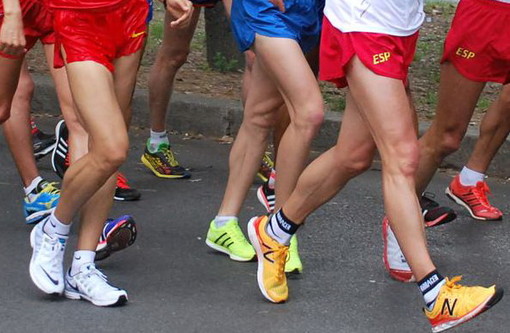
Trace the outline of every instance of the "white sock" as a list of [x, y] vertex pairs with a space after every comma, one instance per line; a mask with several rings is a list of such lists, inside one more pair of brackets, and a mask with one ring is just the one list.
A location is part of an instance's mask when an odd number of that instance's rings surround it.
[[467, 186], [475, 186], [478, 182], [482, 181], [483, 183], [485, 176], [485, 174], [475, 171], [464, 166], [460, 174], [460, 181], [462, 185]]
[[96, 251], [83, 250], [79, 250], [74, 252], [73, 259], [71, 267], [71, 276], [73, 276], [80, 272], [80, 268], [84, 265], [94, 263], [96, 253], [94, 252]]
[[151, 129], [150, 132], [149, 145], [149, 149], [152, 153], [156, 152], [160, 144], [164, 143], [169, 144], [169, 141], [168, 136], [166, 131], [158, 132], [156, 132]]
[[222, 227], [228, 223], [229, 221], [234, 220], [237, 222], [238, 222], [238, 218], [235, 216], [223, 216], [219, 215], [215, 217], [214, 221], [216, 228], [218, 228]]
[[38, 176], [32, 180], [30, 184], [26, 187], [24, 187], [24, 191], [26, 196], [29, 196], [31, 193], [43, 179], [39, 176]]
[[276, 172], [274, 168], [271, 171], [270, 178], [269, 176], [268, 182], [268, 186], [269, 188], [274, 190], [275, 188], [276, 176]]
[[67, 237], [69, 235], [71, 224], [65, 224], [61, 222], [55, 217], [54, 213], [54, 211], [44, 223], [43, 227], [43, 231], [50, 236], [54, 237], [55, 236], [63, 236]]

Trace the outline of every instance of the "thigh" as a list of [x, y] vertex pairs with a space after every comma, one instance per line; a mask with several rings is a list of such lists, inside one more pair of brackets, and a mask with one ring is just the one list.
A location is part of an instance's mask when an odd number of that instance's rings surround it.
[[286, 102], [289, 108], [291, 119], [293, 118], [293, 112], [309, 105], [322, 105], [322, 96], [316, 79], [298, 43], [294, 39], [268, 37], [257, 35], [254, 48], [257, 58], [280, 91]]
[[191, 20], [189, 25], [181, 29], [175, 29], [170, 27], [170, 24], [174, 19], [167, 11], [165, 15], [163, 40], [157, 56], [166, 57], [170, 57], [184, 53], [187, 55], [190, 48], [190, 44], [195, 32], [199, 17], [201, 12], [200, 7], [195, 7], [192, 16]]
[[382, 155], [388, 151], [392, 151], [404, 143], [416, 144], [417, 140], [414, 124], [413, 112], [409, 104], [404, 84], [402, 80], [390, 78], [376, 74], [366, 67], [362, 63], [355, 55], [347, 67], [347, 79], [351, 93], [359, 110], [361, 115], [365, 121]]
[[74, 101], [80, 118], [86, 131], [95, 142], [113, 142], [115, 138], [112, 134], [121, 135], [120, 139], [125, 139], [122, 135], [127, 135], [126, 127], [118, 101], [115, 90], [113, 75], [107, 68], [100, 64], [92, 61], [83, 61], [81, 62], [74, 62], [66, 65], [69, 83]]
[[277, 87], [271, 78], [262, 66], [257, 58], [255, 58], [251, 73], [250, 90], [245, 103], [244, 116], [243, 122], [247, 121], [252, 124], [258, 125], [264, 127], [273, 126], [278, 116], [278, 108], [283, 102], [282, 97]]
[[23, 61], [23, 57], [15, 59], [5, 58], [0, 56], [0, 121], [7, 119], [9, 114], [10, 108], [18, 83], [20, 75], [21, 68]]
[[459, 73], [452, 63], [446, 62], [441, 65], [441, 71], [438, 102], [435, 117], [433, 121], [433, 126], [441, 132], [450, 132], [452, 131], [464, 133], [468, 126], [479, 98], [485, 84], [484, 82], [471, 81]]
[[114, 85], [117, 99], [127, 126], [129, 126], [131, 115], [131, 103], [133, 94], [135, 87], [139, 65], [143, 51], [142, 49], [134, 53], [114, 60], [115, 71], [114, 74]]

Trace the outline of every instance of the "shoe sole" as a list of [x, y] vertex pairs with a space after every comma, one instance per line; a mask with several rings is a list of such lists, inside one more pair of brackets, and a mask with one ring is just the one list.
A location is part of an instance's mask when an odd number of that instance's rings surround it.
[[502, 217], [497, 218], [493, 219], [476, 216], [468, 204], [467, 204], [460, 198], [453, 193], [450, 189], [450, 187], [446, 187], [445, 193], [449, 199], [450, 199], [459, 205], [463, 207], [468, 211], [472, 218], [482, 221], [498, 221], [502, 220]]
[[447, 223], [451, 222], [456, 219], [457, 215], [455, 214], [454, 214], [448, 218], [446, 218], [449, 214], [450, 213], [445, 213], [433, 221], [425, 222], [425, 226], [428, 228], [436, 227]]
[[[126, 220], [125, 222], [116, 226], [113, 231], [111, 231], [109, 236], [106, 241], [106, 246], [100, 250], [96, 251], [96, 255], [95, 260], [100, 261], [106, 259], [114, 253], [124, 249], [130, 246], [135, 242], [137, 235], [136, 231], [131, 230], [136, 227], [134, 225], [130, 227], [129, 225], [133, 224], [130, 220]], [[114, 238], [115, 242], [111, 242]]]
[[252, 261], [253, 259], [253, 257], [249, 258], [244, 258], [233, 254], [229, 251], [220, 246], [213, 242], [208, 239], [206, 239], [205, 244], [206, 242], [206, 245], [213, 249], [217, 251], [225, 254], [229, 256], [230, 258], [231, 259], [235, 261], [244, 262]]
[[264, 207], [268, 213], [272, 213], [272, 211], [270, 208], [269, 202], [267, 201], [266, 197], [263, 192], [263, 186], [260, 186], [257, 191], [257, 197], [259, 201]]
[[257, 234], [256, 228], [255, 228], [254, 224], [258, 217], [254, 217], [249, 220], [247, 230], [248, 228], [248, 234], [250, 241], [256, 252], [257, 256], [257, 261], [258, 265], [257, 270], [257, 282], [260, 290], [264, 297], [268, 300], [273, 303], [283, 303], [286, 301], [276, 301], [271, 298], [266, 291], [263, 282], [263, 261], [264, 256], [260, 246], [259, 240]]
[[154, 174], [155, 175], [160, 178], [171, 179], [186, 179], [191, 177], [191, 175], [190, 174], [178, 175], [165, 175], [160, 173], [156, 170], [153, 167], [150, 162], [146, 159], [144, 155], [143, 156], [142, 154], [141, 161], [147, 168], [151, 170]]
[[35, 224], [39, 222], [49, 215], [53, 212], [54, 208], [52, 208], [48, 210], [40, 211], [36, 212], [29, 215], [25, 218], [25, 223], [30, 225], [31, 224]]
[[58, 152], [58, 145], [61, 140], [61, 135], [60, 131], [61, 127], [66, 123], [63, 121], [59, 121], [55, 129], [55, 135], [56, 139], [55, 146], [52, 153], [51, 160], [51, 165], [54, 172], [61, 178], [63, 178], [63, 175], [60, 175], [55, 164], [55, 156]]
[[437, 326], [432, 328], [432, 332], [436, 333], [445, 331], [449, 329], [453, 328], [467, 322], [481, 314], [485, 312], [498, 303], [502, 298], [504, 294], [504, 289], [498, 288], [495, 293], [484, 302], [482, 303], [468, 314], [461, 318], [457, 320], [441, 324]]
[[[64, 290], [58, 290], [48, 289], [44, 286], [35, 278], [37, 275], [35, 271], [33, 260], [34, 256], [34, 254], [32, 250], [32, 255], [29, 266], [29, 273], [32, 281], [36, 286], [39, 289], [45, 293], [45, 294], [57, 296], [58, 295], [62, 295], [62, 294]], [[35, 245], [35, 232], [36, 232], [35, 228], [31, 230], [30, 237], [30, 244], [32, 248], [33, 249]]]
[[389, 261], [387, 257], [387, 240], [388, 234], [386, 228], [384, 227], [385, 223], [383, 221], [383, 231], [382, 229], [384, 247], [383, 252], [383, 262], [386, 270], [392, 279], [401, 282], [405, 283], [409, 283], [416, 282], [416, 280], [413, 273], [411, 272], [393, 269], [390, 268]]
[[135, 197], [127, 198], [129, 197], [125, 197], [115, 196], [114, 194], [114, 200], [119, 201], [138, 201], [140, 199], [141, 195]]
[[56, 141], [51, 145], [42, 150], [42, 151], [35, 153], [34, 154], [35, 159], [38, 160], [44, 157], [54, 150], [56, 146]]
[[65, 297], [69, 299], [78, 300], [84, 300], [88, 301], [97, 306], [104, 307], [109, 307], [120, 306], [126, 304], [128, 300], [127, 294], [119, 296], [116, 300], [108, 301], [97, 301], [93, 300], [87, 296], [80, 293], [73, 292], [69, 291], [66, 290], [64, 293]]

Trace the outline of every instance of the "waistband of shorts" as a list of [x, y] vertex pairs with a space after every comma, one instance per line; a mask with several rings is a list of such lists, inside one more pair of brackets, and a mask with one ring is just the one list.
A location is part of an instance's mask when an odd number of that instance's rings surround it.
[[[80, 13], [103, 13], [113, 11], [122, 7], [125, 6], [131, 2], [136, 2], [141, 0], [120, 0], [119, 2], [111, 5], [94, 8], [74, 8], [56, 7], [52, 7], [52, 10], [57, 11], [68, 11]], [[143, 0], [142, 3], [147, 3], [147, 1]]]
[[481, 5], [499, 9], [504, 10], [509, 13], [510, 13], [510, 3], [507, 3], [495, 0], [460, 0], [463, 1], [477, 3]]

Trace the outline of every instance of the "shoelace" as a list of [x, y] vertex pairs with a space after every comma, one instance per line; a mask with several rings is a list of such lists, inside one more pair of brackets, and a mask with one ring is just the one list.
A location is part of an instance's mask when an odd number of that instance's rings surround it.
[[55, 260], [57, 256], [59, 256], [61, 251], [63, 251], [63, 247], [58, 238], [46, 238], [46, 241], [43, 241], [42, 245], [42, 249], [44, 254], [41, 259], [43, 260], [40, 260], [49, 263], [51, 263], [52, 270], [54, 270], [58, 265], [59, 261]]
[[161, 150], [163, 154], [169, 163], [172, 167], [175, 167], [179, 165], [175, 157], [173, 152], [168, 145], [162, 145]]
[[238, 225], [232, 225], [230, 229], [229, 227], [229, 235], [235, 243], [236, 242], [241, 243], [246, 242], [247, 244], [247, 242]]
[[488, 208], [492, 208], [492, 207], [489, 202], [487, 196], [491, 194], [490, 189], [487, 184], [488, 183], [479, 181], [473, 189], [473, 192], [475, 195], [480, 201], [482, 205]]
[[[273, 258], [274, 262], [277, 266], [278, 267], [285, 267], [285, 264], [287, 260], [287, 256], [288, 252], [284, 246], [279, 246], [273, 253]], [[285, 274], [284, 269], [282, 269], [277, 271], [277, 277], [278, 281], [283, 279]]]
[[447, 278], [446, 279], [446, 286], [449, 288], [454, 289], [458, 289], [462, 288], [462, 285], [456, 283], [462, 280], [462, 276], [456, 276], [451, 279]]
[[46, 193], [55, 195], [59, 195], [60, 193], [60, 189], [56, 186], [58, 186], [58, 183], [56, 182], [47, 182], [47, 183], [43, 185], [43, 189], [38, 193]]
[[129, 189], [130, 187], [128, 183], [127, 179], [122, 173], [118, 172], [117, 177], [117, 187], [124, 189]]

